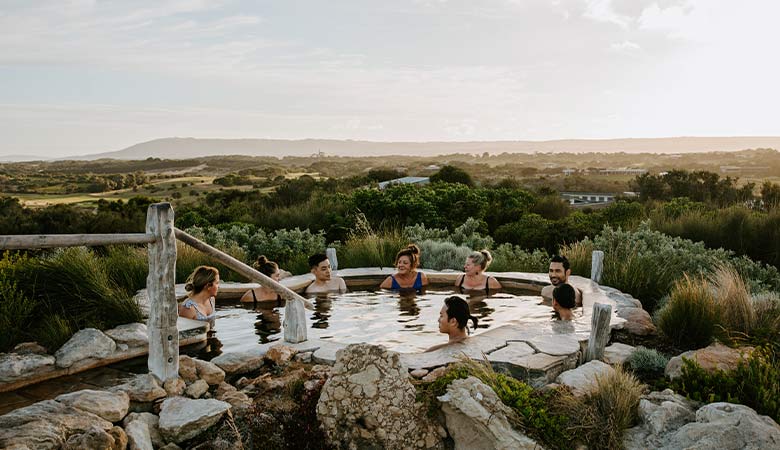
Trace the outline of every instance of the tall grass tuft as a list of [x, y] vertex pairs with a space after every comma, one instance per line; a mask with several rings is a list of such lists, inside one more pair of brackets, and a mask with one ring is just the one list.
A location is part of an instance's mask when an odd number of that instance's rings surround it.
[[755, 326], [751, 337], [755, 340], [773, 343], [776, 347], [778, 354], [780, 354], [780, 294], [776, 292], [766, 292], [757, 294], [752, 297], [753, 306], [756, 319]]
[[[589, 278], [591, 273], [592, 253], [595, 249], [593, 241], [586, 239], [562, 246], [559, 251], [559, 254], [566, 256], [570, 263], [571, 272], [572, 274]], [[546, 266], [544, 271], [547, 270]]]
[[753, 302], [748, 289], [741, 276], [732, 267], [720, 264], [708, 278], [716, 293], [716, 302], [720, 325], [728, 332], [737, 332], [748, 336], [753, 330], [755, 323], [755, 314], [753, 306]]
[[143, 317], [140, 308], [133, 298], [111, 279], [99, 257], [91, 250], [83, 247], [58, 249], [47, 257], [29, 260], [18, 268], [20, 284], [37, 303], [36, 316], [45, 318], [58, 316], [62, 319], [57, 323], [45, 321], [32, 334], [41, 333], [52, 337], [46, 338], [51, 348], [56, 348], [57, 341], [63, 338], [66, 330], [75, 330], [91, 327], [101, 329], [106, 329], [122, 324], [141, 321]]
[[146, 288], [146, 283], [148, 272], [148, 254], [146, 249], [141, 247], [121, 246], [108, 246], [106, 252], [102, 259], [109, 278], [114, 282], [128, 294], [133, 296], [138, 290]]
[[573, 420], [568, 426], [570, 431], [585, 442], [589, 449], [610, 449], [623, 448], [623, 432], [637, 421], [637, 410], [641, 396], [644, 390], [644, 385], [631, 374], [619, 367], [613, 372], [603, 376], [598, 376], [591, 391], [579, 397], [571, 395], [563, 396], [558, 399], [560, 409]]
[[29, 327], [34, 317], [35, 302], [19, 289], [15, 273], [16, 265], [25, 258], [5, 252], [0, 263], [0, 330], [4, 330], [0, 334], [0, 352], [8, 352], [17, 344], [29, 336]]
[[657, 324], [662, 333], [670, 339], [674, 344], [683, 349], [693, 349], [705, 347], [712, 341], [718, 317], [714, 294], [707, 280], [702, 277], [691, 277], [686, 274], [674, 284], [667, 303], [657, 312]]
[[[181, 242], [177, 242], [176, 283], [184, 283], [189, 275], [193, 272], [196, 267], [203, 265], [216, 267], [219, 271], [221, 280], [230, 281], [245, 281], [244, 277], [236, 273], [223, 264], [213, 259], [200, 251]], [[234, 249], [227, 251], [219, 249], [242, 261], [243, 259], [243, 253]]]
[[339, 250], [339, 266], [346, 268], [369, 267], [392, 267], [398, 251], [408, 245], [409, 241], [402, 232], [396, 229], [390, 229], [380, 234], [372, 229], [365, 216], [359, 214], [356, 221], [356, 228], [351, 232], [347, 241]]

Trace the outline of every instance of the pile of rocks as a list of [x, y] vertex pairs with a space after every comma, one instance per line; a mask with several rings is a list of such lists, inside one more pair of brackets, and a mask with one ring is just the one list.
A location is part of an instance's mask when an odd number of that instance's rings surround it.
[[[178, 377], [169, 379], [162, 383], [153, 374], [142, 374], [125, 383], [103, 391], [93, 390], [81, 390], [15, 410], [0, 417], [0, 448], [60, 448], [143, 449], [164, 448], [169, 450], [200, 435], [218, 422], [228, 411], [239, 412], [250, 406], [253, 400], [246, 394], [256, 388], [254, 381], [242, 378], [245, 390], [241, 390], [226, 381], [226, 376], [232, 377], [258, 370], [264, 363], [263, 355], [225, 354], [211, 362], [180, 355]], [[273, 364], [284, 364], [294, 356], [294, 350], [280, 346], [269, 353]]]

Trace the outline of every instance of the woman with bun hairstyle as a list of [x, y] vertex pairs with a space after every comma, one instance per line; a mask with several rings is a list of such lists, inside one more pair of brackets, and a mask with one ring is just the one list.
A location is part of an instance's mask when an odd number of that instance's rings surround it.
[[416, 270], [419, 266], [420, 250], [415, 244], [410, 244], [405, 248], [400, 250], [396, 256], [395, 261], [396, 273], [386, 278], [379, 287], [382, 289], [391, 289], [395, 290], [410, 289], [421, 290], [423, 287], [428, 285], [428, 280], [425, 274]]
[[[275, 291], [265, 286], [261, 286], [256, 288], [248, 290], [239, 300], [243, 303], [252, 303], [255, 305], [260, 302], [276, 301], [278, 305], [281, 304], [282, 297]], [[254, 269], [278, 282], [281, 276], [277, 263], [269, 260], [263, 255], [260, 255], [253, 265]]]
[[198, 266], [190, 275], [187, 280], [185, 285], [185, 289], [188, 293], [188, 297], [178, 308], [178, 313], [180, 317], [202, 321], [207, 321], [213, 326], [216, 317], [215, 306], [215, 297], [218, 291], [220, 282], [219, 272], [216, 268], [208, 266]]
[[452, 296], [445, 299], [444, 305], [440, 311], [438, 322], [440, 333], [448, 334], [449, 338], [447, 343], [434, 346], [425, 351], [431, 351], [453, 344], [461, 342], [467, 339], [469, 332], [467, 326], [470, 319], [475, 330], [478, 324], [478, 319], [471, 315], [468, 303], [462, 298], [458, 296]]
[[455, 284], [462, 292], [483, 290], [487, 293], [491, 290], [498, 290], [502, 287], [499, 281], [493, 277], [485, 275], [484, 272], [492, 261], [492, 256], [488, 250], [473, 251], [467, 258], [464, 267], [464, 275], [458, 277]]

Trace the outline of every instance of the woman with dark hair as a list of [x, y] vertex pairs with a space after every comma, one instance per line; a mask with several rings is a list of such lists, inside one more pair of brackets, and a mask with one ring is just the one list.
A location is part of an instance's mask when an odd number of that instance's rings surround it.
[[425, 351], [432, 351], [456, 343], [461, 342], [468, 338], [469, 332], [467, 326], [470, 319], [475, 330], [478, 324], [478, 319], [470, 314], [469, 305], [464, 299], [458, 296], [452, 296], [445, 299], [445, 303], [440, 312], [438, 322], [439, 328], [439, 332], [448, 334], [449, 338], [447, 343], [434, 346]]
[[[276, 301], [279, 305], [282, 299], [280, 295], [273, 290], [264, 286], [248, 290], [241, 298], [241, 302], [247, 303], [251, 302], [256, 305], [259, 302]], [[252, 266], [258, 271], [278, 282], [281, 276], [277, 263], [269, 260], [263, 255], [260, 255]]]
[[492, 261], [492, 256], [488, 250], [473, 251], [467, 258], [464, 267], [464, 275], [460, 276], [455, 283], [462, 293], [466, 291], [473, 291], [484, 290], [487, 294], [491, 290], [496, 290], [501, 289], [501, 285], [495, 277], [488, 276], [483, 273]]
[[185, 289], [188, 293], [188, 297], [183, 303], [178, 306], [178, 313], [180, 317], [202, 321], [206, 321], [213, 325], [216, 317], [215, 306], [215, 297], [218, 291], [220, 282], [219, 273], [218, 269], [208, 266], [198, 266], [190, 275], [187, 280], [185, 285]]
[[418, 271], [420, 254], [420, 248], [413, 244], [409, 244], [407, 247], [399, 251], [395, 258], [396, 273], [386, 278], [379, 287], [382, 289], [391, 289], [395, 290], [408, 289], [420, 290], [429, 283], [427, 277], [424, 273]]

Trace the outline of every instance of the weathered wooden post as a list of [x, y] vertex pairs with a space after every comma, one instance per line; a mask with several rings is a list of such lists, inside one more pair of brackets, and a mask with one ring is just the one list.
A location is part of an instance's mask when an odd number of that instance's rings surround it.
[[603, 273], [604, 252], [599, 250], [595, 250], [592, 252], [591, 275], [590, 279], [596, 282], [600, 284]]
[[148, 364], [149, 371], [163, 381], [178, 376], [179, 362], [179, 338], [177, 326], [178, 312], [175, 290], [176, 239], [174, 233], [174, 212], [169, 202], [150, 205], [147, 212], [146, 233], [156, 235], [156, 240], [148, 245], [149, 270], [147, 280], [147, 291], [150, 302], [150, 314], [148, 324], [149, 349]]
[[595, 303], [593, 307], [591, 326], [592, 327], [584, 359], [584, 362], [595, 360], [602, 360], [605, 348], [610, 336], [610, 325], [612, 306], [607, 304]]
[[338, 270], [338, 263], [336, 249], [334, 248], [327, 248], [326, 251], [326, 255], [331, 265], [331, 268], [334, 272]]

